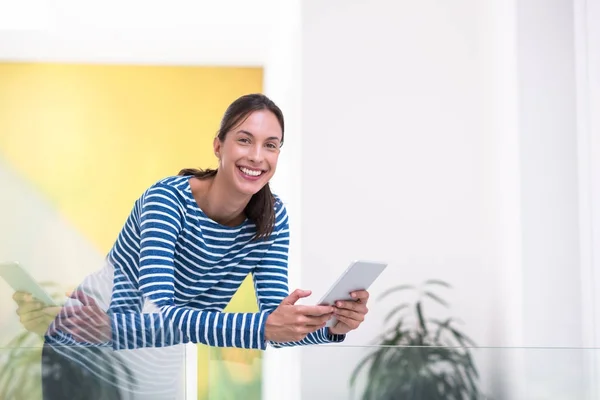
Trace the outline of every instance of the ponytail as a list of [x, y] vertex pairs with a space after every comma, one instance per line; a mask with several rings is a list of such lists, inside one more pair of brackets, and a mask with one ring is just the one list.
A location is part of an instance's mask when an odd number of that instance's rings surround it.
[[251, 198], [245, 209], [245, 214], [256, 226], [257, 232], [254, 239], [269, 238], [273, 231], [275, 224], [275, 199], [270, 189], [269, 182], [256, 193]]
[[199, 179], [203, 179], [215, 176], [218, 170], [214, 169], [209, 169], [201, 170], [203, 169], [185, 168], [187, 169], [183, 169], [179, 172], [178, 176], [193, 176]]

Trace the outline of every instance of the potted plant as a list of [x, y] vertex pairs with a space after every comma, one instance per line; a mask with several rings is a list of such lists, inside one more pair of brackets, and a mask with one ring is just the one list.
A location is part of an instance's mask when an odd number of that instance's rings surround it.
[[482, 397], [478, 384], [478, 373], [472, 358], [470, 347], [476, 346], [472, 340], [454, 326], [458, 321], [454, 318], [439, 319], [427, 317], [424, 309], [427, 302], [434, 302], [447, 308], [449, 304], [433, 291], [433, 287], [451, 288], [448, 283], [438, 280], [428, 280], [419, 287], [404, 285], [391, 288], [383, 293], [380, 300], [392, 294], [401, 294], [411, 290], [417, 296], [413, 302], [402, 302], [392, 309], [385, 319], [385, 323], [392, 326], [376, 339], [376, 348], [363, 359], [354, 371], [350, 380], [351, 389], [356, 389], [358, 377], [364, 372], [365, 383], [361, 398], [371, 400], [413, 399], [448, 400], [478, 399]]

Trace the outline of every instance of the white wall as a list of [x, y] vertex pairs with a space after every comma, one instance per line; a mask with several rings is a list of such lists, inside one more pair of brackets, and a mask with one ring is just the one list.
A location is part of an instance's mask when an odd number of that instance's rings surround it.
[[57, 0], [50, 2], [41, 0], [28, 0], [21, 2], [1, 2], [0, 8], [1, 50], [0, 56], [4, 59], [34, 61], [65, 61], [168, 64], [189, 65], [235, 65], [254, 66], [263, 65], [268, 54], [270, 42], [265, 38], [270, 37], [276, 20], [273, 16], [275, 9], [273, 0], [259, 0], [248, 2], [238, 0], [210, 1], [176, 0], [166, 3], [156, 0], [143, 1], [137, 0], [122, 2], [116, 0], [94, 1]]
[[[510, 2], [464, 0], [450, 4], [439, 1], [402, 2], [308, 1], [303, 3], [302, 261], [302, 285], [321, 293], [352, 258], [389, 260], [390, 268], [372, 289], [374, 295], [393, 285], [440, 277], [455, 287], [449, 294], [454, 315], [465, 321], [465, 328], [480, 346], [581, 346], [583, 333], [579, 236], [573, 5], [567, 0], [548, 2], [525, 0]], [[582, 398], [584, 365], [581, 351], [500, 350], [482, 349], [475, 351], [485, 387], [499, 398], [542, 398], [549, 392]], [[336, 367], [323, 374], [317, 368], [335, 352], [312, 350], [302, 358], [302, 397], [325, 396], [346, 399], [348, 375], [358, 361], [356, 352], [336, 350]], [[366, 324], [346, 340], [348, 345], [365, 345], [380, 332], [383, 315], [394, 305], [373, 303]]]
[[[465, 329], [480, 345], [501, 344], [492, 337], [494, 273], [486, 252], [492, 229], [486, 215], [485, 192], [486, 184], [482, 109], [481, 67], [477, 0], [447, 3], [431, 0], [417, 2], [380, 0], [368, 2], [330, 1], [326, 3], [312, 0], [303, 2], [303, 193], [302, 286], [322, 293], [353, 258], [388, 260], [389, 268], [371, 289], [374, 298], [388, 287], [407, 283], [416, 285], [429, 278], [444, 279], [455, 288], [442, 294], [452, 303], [452, 314], [466, 322]], [[355, 351], [334, 351], [339, 357], [325, 375], [317, 367], [331, 357], [325, 348], [321, 355], [315, 350], [302, 359], [302, 398], [330, 397], [347, 398], [348, 377], [358, 361]], [[368, 319], [361, 329], [348, 337], [347, 345], [367, 345], [380, 333], [383, 316], [397, 303], [372, 302]], [[488, 365], [489, 354], [481, 351], [482, 365]]]

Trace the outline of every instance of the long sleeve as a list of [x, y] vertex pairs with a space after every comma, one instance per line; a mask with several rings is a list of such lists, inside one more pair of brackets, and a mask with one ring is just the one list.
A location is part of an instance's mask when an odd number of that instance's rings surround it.
[[[260, 311], [269, 313], [276, 309], [281, 302], [289, 294], [288, 279], [289, 229], [289, 222], [286, 207], [282, 204], [277, 210], [276, 223], [273, 234], [274, 239], [265, 256], [256, 267], [253, 273], [254, 286]], [[327, 327], [307, 335], [304, 339], [294, 342], [269, 342], [270, 345], [277, 348], [295, 346], [341, 342], [345, 339], [345, 335], [330, 334]]]
[[[161, 312], [143, 314], [137, 310], [124, 307], [120, 311], [118, 299], [114, 299], [111, 314], [113, 333], [113, 349], [133, 349], [143, 347], [159, 347], [188, 342], [199, 343], [220, 347], [236, 347], [252, 349], [265, 349], [264, 330], [267, 311], [255, 313], [230, 313], [199, 310], [176, 305], [174, 288], [175, 274], [174, 258], [176, 242], [182, 229], [185, 212], [185, 203], [171, 186], [155, 185], [146, 192], [141, 202], [139, 214], [140, 240], [138, 289], [142, 297], [150, 300]], [[125, 303], [128, 296], [125, 290], [123, 297]]]

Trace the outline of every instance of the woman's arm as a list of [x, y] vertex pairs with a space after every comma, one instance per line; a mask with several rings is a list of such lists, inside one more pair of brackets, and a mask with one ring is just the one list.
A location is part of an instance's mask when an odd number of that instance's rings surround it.
[[[253, 271], [253, 278], [260, 311], [269, 313], [276, 309], [279, 305], [288, 295], [288, 265], [289, 243], [289, 224], [287, 212], [285, 207], [281, 202], [276, 214], [276, 225], [273, 231], [272, 243], [264, 256]], [[290, 342], [268, 342], [275, 348], [292, 346], [341, 342], [345, 339], [345, 335], [330, 334], [328, 328], [323, 328], [305, 336], [303, 340]]]
[[139, 220], [141, 240], [139, 274], [139, 290], [142, 296], [150, 300], [161, 312], [146, 314], [115, 310], [111, 314], [113, 349], [131, 349], [143, 347], [161, 347], [186, 342], [200, 343], [212, 346], [258, 349], [266, 348], [264, 333], [267, 312], [249, 313], [229, 313], [210, 311], [202, 311], [180, 306], [174, 305], [174, 259], [175, 245], [183, 224], [185, 204], [174, 189], [165, 185], [157, 185], [147, 191], [142, 201]]

